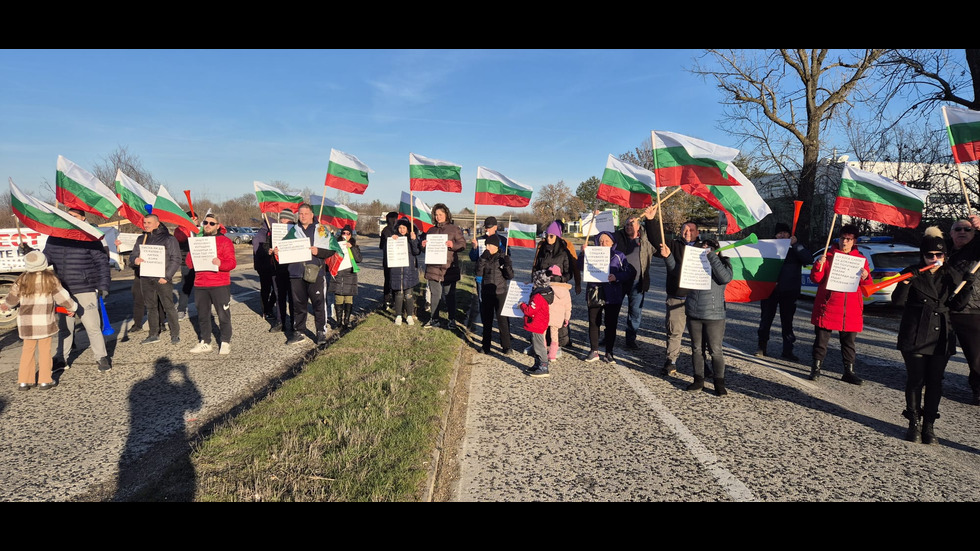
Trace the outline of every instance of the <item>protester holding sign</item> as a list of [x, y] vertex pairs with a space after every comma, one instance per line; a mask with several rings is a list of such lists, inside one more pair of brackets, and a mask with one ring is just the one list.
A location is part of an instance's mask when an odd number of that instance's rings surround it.
[[[615, 360], [613, 353], [618, 325], [619, 314], [624, 297], [623, 282], [636, 278], [636, 270], [628, 262], [625, 255], [616, 249], [614, 237], [611, 232], [603, 231], [595, 237], [595, 245], [610, 248], [610, 260], [608, 281], [600, 283], [588, 283], [586, 291], [589, 321], [590, 352], [584, 361], [591, 362], [600, 360], [599, 350], [599, 327], [604, 324], [605, 328], [605, 355], [601, 358], [604, 362], [614, 364]], [[578, 269], [583, 270], [587, 243], [583, 243], [578, 262]]]
[[[425, 275], [431, 297], [430, 318], [424, 327], [431, 328], [440, 326], [438, 313], [441, 305], [445, 304], [448, 321], [447, 327], [451, 330], [456, 330], [456, 284], [461, 278], [458, 253], [466, 248], [466, 243], [462, 230], [454, 224], [448, 207], [440, 202], [432, 207], [433, 217], [436, 223], [427, 233], [421, 244], [427, 257], [432, 253], [445, 253], [445, 261], [441, 263], [426, 264]], [[435, 251], [429, 247], [436, 247], [434, 239], [431, 246], [428, 241], [435, 235], [446, 235], [443, 250]]]
[[334, 293], [338, 321], [342, 329], [350, 329], [350, 317], [353, 307], [353, 297], [358, 293], [358, 269], [357, 264], [362, 261], [362, 254], [353, 235], [353, 228], [349, 225], [345, 225], [341, 231], [338, 241], [341, 247], [346, 249], [344, 256], [337, 273], [331, 280], [329, 284], [329, 292]]
[[840, 228], [838, 243], [833, 245], [814, 264], [810, 274], [811, 280], [819, 285], [813, 305], [811, 320], [815, 330], [815, 337], [812, 352], [813, 363], [809, 380], [815, 380], [819, 377], [826, 355], [831, 332], [838, 331], [843, 362], [843, 373], [842, 380], [851, 384], [860, 385], [863, 381], [854, 372], [856, 356], [855, 342], [857, 333], [863, 331], [863, 296], [859, 290], [847, 291], [828, 290], [828, 283], [834, 279], [833, 266], [834, 258], [847, 256], [863, 260], [863, 267], [855, 276], [861, 285], [872, 285], [869, 263], [855, 246], [859, 231], [855, 225], [847, 224]]
[[[237, 265], [235, 247], [230, 239], [219, 233], [220, 225], [215, 214], [209, 213], [205, 216], [202, 226], [203, 237], [188, 237], [189, 247], [185, 260], [187, 266], [195, 272], [194, 286], [195, 302], [198, 314], [197, 324], [199, 341], [189, 352], [194, 353], [204, 353], [211, 352], [211, 338], [213, 331], [211, 312], [213, 305], [217, 318], [220, 337], [219, 354], [225, 355], [230, 354], [230, 342], [232, 335], [231, 312], [230, 273]], [[199, 250], [214, 250], [213, 258], [201, 258]], [[198, 245], [198, 239], [203, 244], [209, 244], [206, 248]]]
[[276, 254], [277, 240], [273, 240], [275, 235], [288, 233], [295, 221], [295, 215], [292, 210], [287, 208], [280, 212], [278, 219], [280, 223], [271, 225], [270, 230], [262, 244], [261, 248], [271, 259], [276, 291], [278, 319], [272, 320], [269, 332], [279, 332], [292, 333], [292, 295], [288, 264], [282, 264]]
[[476, 269], [476, 277], [481, 287], [481, 297], [480, 308], [483, 327], [482, 346], [481, 351], [486, 354], [490, 353], [492, 339], [493, 321], [496, 316], [502, 355], [507, 355], [510, 350], [511, 340], [510, 335], [509, 320], [502, 312], [509, 286], [509, 281], [515, 277], [511, 257], [501, 250], [501, 240], [499, 235], [491, 234], [485, 238], [485, 245], [486, 249], [479, 258]]
[[[681, 269], [674, 272], [668, 272], [666, 279], [665, 329], [667, 337], [666, 358], [662, 372], [663, 376], [672, 376], [676, 374], [676, 362], [680, 354], [682, 337], [686, 327], [685, 301], [689, 290], [680, 286], [680, 279]], [[687, 221], [680, 226], [680, 236], [673, 239], [669, 242], [667, 251], [663, 250], [660, 232], [656, 232], [653, 237], [657, 251], [655, 256], [663, 258], [668, 251], [682, 266], [684, 247], [691, 246], [700, 247], [699, 232], [697, 223], [693, 221]]]
[[[130, 256], [130, 263], [133, 268], [140, 266], [140, 282], [148, 318], [149, 334], [140, 344], [147, 344], [159, 342], [160, 326], [159, 308], [163, 307], [170, 329], [172, 345], [180, 342], [179, 334], [180, 330], [174, 298], [173, 278], [182, 264], [178, 242], [154, 213], [144, 216], [144, 234], [137, 242]], [[160, 258], [162, 266], [157, 266], [157, 262], [148, 262], [143, 250], [158, 246], [164, 251]], [[162, 267], [162, 274], [155, 269], [150, 269], [152, 264], [153, 268]]]
[[389, 286], [393, 301], [393, 307], [395, 314], [395, 325], [401, 325], [404, 320], [409, 325], [414, 325], [415, 309], [414, 290], [419, 281], [418, 257], [421, 253], [421, 242], [417, 234], [412, 230], [410, 221], [406, 218], [402, 218], [395, 221], [394, 232], [389, 238], [391, 240], [385, 247], [386, 255], [401, 256], [392, 254], [397, 247], [404, 246], [407, 251], [405, 262], [394, 263], [389, 260], [387, 269]]

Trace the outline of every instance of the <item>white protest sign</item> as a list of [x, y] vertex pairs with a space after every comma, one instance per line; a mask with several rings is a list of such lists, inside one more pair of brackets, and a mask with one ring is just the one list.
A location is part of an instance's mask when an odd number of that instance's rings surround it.
[[165, 247], [161, 245], [141, 245], [139, 258], [143, 261], [139, 264], [141, 277], [151, 277], [164, 278], [166, 273], [166, 266], [165, 262], [166, 258]]
[[213, 236], [206, 236], [200, 237], [191, 235], [188, 239], [188, 245], [193, 264], [195, 271], [200, 272], [208, 271], [217, 272], [219, 267], [213, 263], [213, 259], [217, 258], [217, 253], [216, 238]]
[[706, 255], [713, 254], [709, 249], [698, 247], [684, 246], [684, 257], [682, 261], [679, 283], [679, 287], [687, 289], [698, 290], [707, 290], [711, 288], [711, 268]]
[[132, 251], [136, 242], [142, 235], [138, 233], [120, 233], [116, 238], [121, 242], [118, 248], [118, 252], [123, 253]]
[[444, 265], [448, 263], [448, 248], [447, 244], [448, 238], [448, 234], [435, 234], [426, 236], [425, 264]]
[[861, 272], [863, 271], [865, 263], [865, 258], [858, 256], [852, 256], [842, 253], [835, 253], [827, 276], [827, 290], [843, 292], [853, 292], [857, 291], [861, 278]]
[[[581, 219], [581, 227], [589, 232], [588, 236], [593, 236], [605, 231], [615, 233], [615, 226], [612, 211], [602, 211], [596, 215], [588, 214]], [[593, 223], [593, 218], [595, 219]]]
[[409, 238], [405, 236], [392, 236], [387, 238], [386, 251], [386, 256], [387, 266], [390, 268], [405, 267], [409, 267]]
[[593, 246], [589, 246], [583, 251], [584, 259], [584, 267], [582, 280], [586, 282], [594, 282], [605, 283], [609, 281], [611, 252], [611, 247]]
[[104, 243], [107, 247], [110, 260], [115, 262], [118, 268], [121, 269], [123, 262], [115, 243], [119, 235], [119, 231], [118, 227], [106, 227], [104, 231]]
[[310, 250], [311, 245], [308, 239], [299, 238], [297, 239], [284, 239], [280, 241], [278, 246], [279, 252], [279, 260], [280, 264], [286, 264], [300, 262], [306, 262], [312, 259], [312, 254]]
[[522, 283], [512, 280], [509, 283], [507, 295], [502, 306], [502, 316], [519, 318], [523, 317], [523, 313], [520, 308], [519, 303], [524, 302], [528, 302], [533, 285], [530, 283]]
[[273, 249], [277, 247], [279, 243], [287, 233], [289, 231], [291, 224], [273, 223], [271, 226], [271, 245]]

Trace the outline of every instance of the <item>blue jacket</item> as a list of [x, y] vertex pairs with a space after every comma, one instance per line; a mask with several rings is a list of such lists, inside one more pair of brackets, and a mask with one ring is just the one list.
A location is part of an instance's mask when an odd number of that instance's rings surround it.
[[47, 239], [43, 252], [49, 264], [54, 267], [55, 272], [65, 289], [73, 295], [80, 293], [109, 290], [110, 279], [109, 258], [102, 241], [83, 241], [51, 236]]

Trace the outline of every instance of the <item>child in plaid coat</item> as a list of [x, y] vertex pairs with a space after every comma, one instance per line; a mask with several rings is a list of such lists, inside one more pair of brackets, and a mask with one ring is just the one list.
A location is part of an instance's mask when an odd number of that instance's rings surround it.
[[[18, 323], [18, 335], [24, 342], [19, 366], [18, 381], [18, 389], [24, 392], [39, 382], [39, 388], [46, 391], [55, 385], [52, 374], [53, 359], [50, 353], [52, 338], [58, 331], [56, 312], [56, 306], [60, 306], [67, 310], [67, 316], [74, 316], [77, 304], [63, 287], [47, 261], [43, 253], [35, 250], [25, 256], [25, 272], [19, 276], [9, 291], [4, 301], [0, 303], [0, 311], [9, 311], [11, 307], [19, 306]], [[38, 372], [35, 373], [35, 351], [38, 358]]]

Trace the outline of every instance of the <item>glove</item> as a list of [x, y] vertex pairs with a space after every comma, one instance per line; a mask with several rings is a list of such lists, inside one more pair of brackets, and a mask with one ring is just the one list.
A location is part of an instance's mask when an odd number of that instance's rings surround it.
[[25, 256], [26, 255], [34, 249], [31, 247], [26, 243], [21, 243], [18, 247], [18, 251], [21, 256]]

